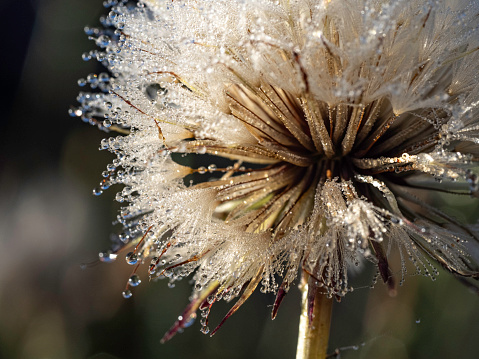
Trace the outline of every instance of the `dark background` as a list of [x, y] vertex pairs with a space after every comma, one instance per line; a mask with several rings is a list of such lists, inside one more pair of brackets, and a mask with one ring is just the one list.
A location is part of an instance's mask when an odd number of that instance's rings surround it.
[[[165, 282], [149, 283], [144, 271], [139, 273], [143, 281], [130, 300], [123, 299], [121, 293], [131, 270], [122, 259], [112, 264], [92, 264], [82, 271], [81, 264], [96, 261], [98, 251], [108, 248], [112, 222], [118, 208], [113, 200], [117, 189], [112, 188], [98, 198], [91, 195], [112, 155], [98, 150], [101, 138], [108, 135], [66, 114], [70, 105], [75, 105], [78, 91], [77, 80], [89, 73], [102, 71], [98, 64], [81, 60], [81, 53], [96, 48], [83, 32], [84, 25], [98, 26], [98, 17], [107, 13], [100, 0], [0, 0], [1, 81], [0, 210], [0, 358], [48, 358], [294, 358], [299, 310], [299, 292], [295, 287], [290, 291], [275, 321], [269, 319], [274, 297], [257, 293], [236, 313], [212, 339], [201, 334], [199, 322], [163, 346], [158, 341], [187, 304], [191, 288], [186, 280], [171, 290]], [[477, 296], [442, 271], [437, 281], [410, 275], [396, 298], [389, 298], [382, 283], [371, 290], [366, 286], [347, 296], [334, 310], [330, 348], [344, 347], [341, 358], [479, 358], [479, 302]], [[211, 321], [213, 327], [229, 309], [228, 305], [220, 303], [213, 307]], [[478, 214], [478, 203], [457, 204], [460, 213]], [[371, 273], [363, 273], [366, 284]], [[346, 348], [359, 344], [359, 350]], [[445, 205], [439, 197], [437, 205]]]

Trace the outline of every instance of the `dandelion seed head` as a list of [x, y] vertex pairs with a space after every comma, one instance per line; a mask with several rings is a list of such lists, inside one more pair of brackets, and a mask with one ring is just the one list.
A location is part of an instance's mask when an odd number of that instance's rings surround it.
[[[352, 290], [348, 270], [365, 260], [375, 264], [382, 279], [394, 288], [393, 272], [406, 276], [405, 258], [411, 260], [416, 271], [434, 277], [436, 270], [429, 258], [458, 275], [478, 278], [478, 266], [468, 253], [478, 240], [476, 229], [436, 209], [430, 199], [440, 191], [478, 198], [477, 166], [478, 150], [479, 89], [477, 74], [479, 59], [479, 5], [474, 1], [267, 1], [179, 1], [147, 0], [134, 7], [125, 2], [117, 2], [103, 21], [104, 29], [86, 31], [102, 50], [90, 54], [106, 66], [111, 74], [92, 75], [81, 81], [100, 92], [79, 94], [80, 108], [70, 112], [107, 131], [117, 131], [121, 135], [103, 140], [100, 146], [118, 156], [108, 168], [100, 189], [116, 184], [124, 185], [116, 199], [125, 204], [118, 218], [124, 228], [118, 248], [101, 259], [112, 259], [120, 249], [129, 247], [129, 264], [147, 263], [150, 278], [167, 278], [171, 283], [192, 274], [196, 284], [192, 302], [169, 334], [175, 333], [198, 308], [210, 309], [215, 300], [230, 300], [242, 294], [231, 315], [259, 284], [263, 292], [287, 293], [300, 270], [308, 273], [329, 296], [341, 297]], [[391, 269], [387, 259], [393, 250], [402, 258], [400, 268]]]

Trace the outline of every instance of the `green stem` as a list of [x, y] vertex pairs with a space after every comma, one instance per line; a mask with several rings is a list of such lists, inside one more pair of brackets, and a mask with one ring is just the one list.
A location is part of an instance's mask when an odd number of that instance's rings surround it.
[[300, 319], [298, 341], [296, 359], [325, 359], [327, 356], [327, 352], [330, 328], [332, 307], [333, 300], [325, 295], [317, 291], [314, 301], [313, 314], [313, 319], [309, 324], [307, 299], [308, 295], [308, 275], [303, 273], [302, 282], [300, 286], [302, 294], [302, 307]]

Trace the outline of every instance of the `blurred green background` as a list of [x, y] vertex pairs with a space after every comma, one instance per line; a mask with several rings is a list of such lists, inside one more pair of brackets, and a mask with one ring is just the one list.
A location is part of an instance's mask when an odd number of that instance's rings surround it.
[[[149, 283], [144, 271], [140, 273], [143, 282], [134, 292], [134, 297], [128, 300], [122, 298], [121, 293], [131, 270], [122, 259], [112, 264], [93, 264], [82, 270], [80, 264], [95, 261], [98, 251], [109, 248], [109, 236], [118, 207], [113, 200], [116, 189], [111, 189], [98, 198], [90, 195], [101, 179], [100, 174], [113, 158], [107, 153], [97, 151], [101, 138], [108, 135], [67, 115], [67, 110], [75, 101], [78, 92], [77, 79], [102, 70], [96, 62], [83, 62], [80, 54], [95, 48], [83, 32], [84, 25], [98, 26], [98, 18], [106, 13], [101, 0], [1, 0], [0, 5], [0, 32], [3, 46], [2, 67], [0, 181], [0, 357], [33, 359], [90, 358], [294, 358], [298, 323], [300, 292], [295, 288], [290, 291], [275, 321], [269, 319], [274, 297], [257, 293], [233, 316], [213, 338], [201, 334], [199, 322], [162, 346], [159, 341], [186, 305], [191, 288], [186, 280], [169, 290], [166, 282]], [[372, 290], [366, 285], [347, 296], [334, 309], [330, 349], [341, 348], [341, 358], [479, 358], [479, 301], [477, 296], [442, 271], [437, 281], [410, 275], [395, 298], [389, 298], [385, 287], [380, 283]], [[220, 302], [213, 307], [210, 323], [213, 327], [229, 309], [228, 305]], [[458, 210], [477, 216], [479, 201], [469, 201]], [[371, 275], [366, 269], [362, 283], [369, 284]]]

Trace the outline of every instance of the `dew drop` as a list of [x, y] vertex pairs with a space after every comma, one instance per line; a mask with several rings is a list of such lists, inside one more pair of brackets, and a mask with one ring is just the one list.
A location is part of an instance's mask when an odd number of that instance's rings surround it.
[[100, 35], [96, 40], [96, 44], [100, 47], [105, 47], [109, 45], [110, 43], [110, 39], [109, 37], [105, 35]]
[[117, 254], [115, 254], [110, 251], [99, 252], [99, 260], [102, 262], [109, 263], [107, 262], [112, 262], [117, 258]]
[[197, 316], [196, 313], [192, 313], [194, 314], [191, 314], [187, 321], [183, 324], [183, 326], [184, 328], [189, 327], [193, 324], [196, 319]]
[[149, 267], [148, 273], [151, 275], [155, 273], [156, 269], [156, 265], [155, 264], [151, 264]]
[[138, 261], [138, 256], [133, 252], [129, 252], [126, 256], [126, 262], [130, 265], [135, 265]]
[[129, 278], [128, 283], [130, 286], [134, 287], [138, 286], [141, 282], [141, 280], [138, 275], [134, 274]]
[[99, 188], [94, 188], [93, 191], [93, 195], [98, 196], [102, 194], [104, 192]]
[[421, 319], [417, 319], [415, 322], [416, 324], [420, 324], [421, 323]]
[[85, 26], [84, 29], [85, 34], [88, 35], [93, 35], [95, 32], [95, 28], [91, 28], [87, 26]]
[[108, 82], [109, 80], [109, 75], [107, 73], [103, 72], [101, 73], [100, 73], [98, 77], [99, 81], [104, 82]]
[[213, 295], [209, 295], [207, 298], [207, 302], [210, 304], [214, 303], [215, 299], [215, 296]]
[[72, 117], [81, 117], [83, 114], [82, 110], [78, 108], [70, 108], [68, 111], [69, 115]]
[[90, 52], [84, 52], [82, 55], [82, 59], [85, 61], [87, 61], [91, 60], [92, 57]]
[[429, 228], [427, 227], [423, 227], [421, 228], [420, 229], [421, 233], [428, 234], [429, 232]]
[[131, 290], [126, 290], [122, 292], [122, 296], [126, 299], [130, 298], [132, 297], [132, 293]]
[[204, 334], [208, 334], [210, 330], [209, 331], [209, 327], [205, 326], [206, 327], [203, 327], [199, 330]]
[[198, 168], [198, 173], [203, 174], [205, 174], [207, 170], [206, 169], [206, 168], [202, 166]]
[[98, 82], [98, 78], [97, 74], [92, 74], [94, 73], [87, 75], [87, 82], [91, 84], [96, 84]]

